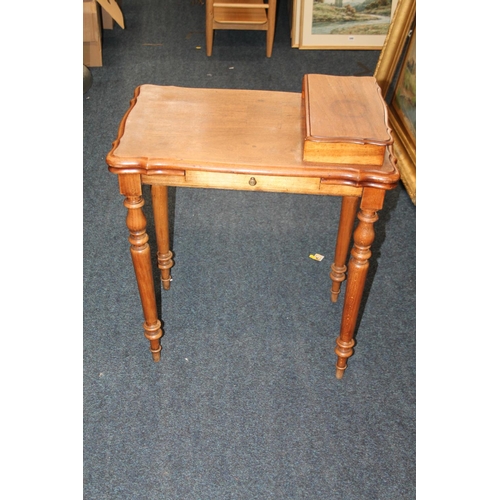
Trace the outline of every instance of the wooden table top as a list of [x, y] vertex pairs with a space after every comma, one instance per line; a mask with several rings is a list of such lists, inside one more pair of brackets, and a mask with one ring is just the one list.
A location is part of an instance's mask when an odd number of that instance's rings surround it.
[[305, 134], [305, 122], [301, 93], [252, 90], [206, 89], [151, 85], [147, 84], [137, 88], [129, 109], [121, 122], [117, 138], [106, 160], [112, 173], [171, 174], [189, 170], [286, 176], [320, 177], [337, 183], [359, 186], [369, 185], [391, 189], [400, 177], [390, 148], [388, 148], [383, 166], [361, 165], [341, 165], [306, 162], [302, 159]]

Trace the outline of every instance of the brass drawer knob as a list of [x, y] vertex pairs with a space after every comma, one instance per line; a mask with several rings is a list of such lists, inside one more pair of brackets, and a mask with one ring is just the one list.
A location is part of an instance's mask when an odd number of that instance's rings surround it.
[[255, 186], [257, 183], [256, 179], [253, 177], [251, 177], [249, 181], [249, 185], [251, 186]]

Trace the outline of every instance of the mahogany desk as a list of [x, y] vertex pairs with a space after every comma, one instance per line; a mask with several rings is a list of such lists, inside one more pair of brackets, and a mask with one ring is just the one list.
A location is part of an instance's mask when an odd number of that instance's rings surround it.
[[[357, 165], [349, 155], [336, 152], [335, 163], [303, 160], [305, 136], [309, 131], [304, 104], [304, 93], [247, 90], [203, 89], [148, 85], [138, 87], [119, 128], [118, 135], [106, 160], [110, 171], [118, 176], [120, 192], [125, 198], [131, 255], [136, 275], [145, 320], [144, 329], [155, 362], [160, 360], [162, 330], [157, 311], [150, 250], [143, 207], [142, 185], [150, 185], [157, 242], [157, 258], [164, 290], [169, 288], [173, 263], [169, 240], [167, 205], [167, 186], [343, 196], [334, 261], [331, 267], [331, 301], [336, 302], [342, 282], [348, 275], [340, 331], [334, 352], [338, 355], [336, 376], [341, 379], [354, 346], [353, 336], [371, 253], [370, 248], [375, 236], [373, 225], [383, 204], [385, 191], [396, 186], [399, 176], [392, 150], [385, 106], [378, 90], [380, 116], [369, 116], [364, 107], [352, 101], [348, 90], [358, 84], [379, 89], [373, 77], [329, 77], [342, 96], [336, 107], [345, 118], [336, 127], [356, 121], [363, 124], [368, 133], [378, 130], [371, 122], [378, 120], [389, 137], [384, 138], [385, 151], [380, 165], [372, 165], [362, 160]], [[378, 143], [362, 135], [351, 140], [356, 144]], [[352, 236], [353, 244], [348, 269], [346, 262]], [[358, 224], [353, 234], [355, 218], [358, 209]]]

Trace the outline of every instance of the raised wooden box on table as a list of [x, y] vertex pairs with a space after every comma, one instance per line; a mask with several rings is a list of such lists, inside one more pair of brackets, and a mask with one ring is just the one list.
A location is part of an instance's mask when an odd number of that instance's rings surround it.
[[393, 143], [388, 124], [386, 107], [375, 78], [371, 77], [357, 77], [353, 86], [351, 77], [310, 74], [303, 78], [303, 98], [305, 122], [305, 136], [303, 157], [305, 161], [379, 166], [383, 164], [387, 146]]

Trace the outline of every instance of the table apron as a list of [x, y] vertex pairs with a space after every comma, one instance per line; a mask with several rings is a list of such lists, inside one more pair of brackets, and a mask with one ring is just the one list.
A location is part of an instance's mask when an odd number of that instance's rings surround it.
[[182, 175], [168, 175], [154, 174], [141, 176], [143, 184], [199, 188], [207, 188], [252, 191], [277, 192], [303, 194], [342, 196], [361, 196], [364, 188], [326, 183], [319, 177], [303, 177], [262, 175], [258, 174], [227, 173], [188, 170]]

